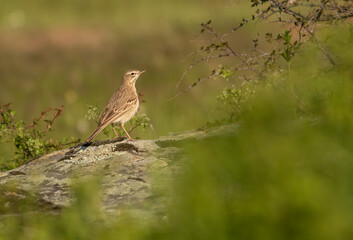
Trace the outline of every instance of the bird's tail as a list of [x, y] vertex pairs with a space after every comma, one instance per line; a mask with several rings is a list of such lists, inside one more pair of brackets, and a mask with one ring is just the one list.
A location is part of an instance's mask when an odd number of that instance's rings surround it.
[[90, 138], [89, 136], [85, 142], [86, 143], [90, 142], [105, 128], [103, 127], [99, 127], [91, 134]]

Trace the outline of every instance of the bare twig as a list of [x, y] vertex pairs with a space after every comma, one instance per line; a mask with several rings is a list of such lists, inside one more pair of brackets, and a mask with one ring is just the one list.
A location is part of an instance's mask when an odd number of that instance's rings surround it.
[[[254, 41], [254, 48], [244, 53], [240, 53], [228, 43], [225, 39], [233, 33], [243, 27], [250, 22], [255, 20], [266, 21], [272, 23], [283, 23], [292, 35], [294, 31], [298, 34], [298, 41], [293, 40], [288, 44], [291, 44], [291, 51], [296, 51], [302, 44], [311, 39], [318, 47], [331, 64], [335, 66], [335, 62], [328, 52], [323, 46], [321, 42], [316, 38], [315, 33], [317, 27], [319, 23], [327, 24], [331, 22], [353, 18], [353, 1], [335, 0], [323, 0], [319, 1], [309, 0], [303, 1], [291, 0], [287, 1], [273, 0], [267, 1], [259, 1], [254, 3], [253, 6], [257, 7], [256, 13], [247, 19], [242, 19], [239, 24], [226, 33], [218, 33], [211, 25], [211, 21], [201, 24], [201, 33], [207, 33], [210, 37], [204, 41], [210, 44], [190, 54], [187, 58], [198, 54], [202, 56], [194, 60], [183, 73], [176, 86], [178, 88], [185, 77], [195, 66], [201, 63], [207, 63], [211, 60], [227, 57], [233, 58], [236, 60], [234, 64], [231, 68], [236, 72], [245, 70], [250, 78], [262, 75], [269, 67], [273, 68], [278, 67], [276, 63], [277, 57], [283, 53], [284, 49], [289, 49], [284, 44], [280, 37], [272, 38], [272, 33], [269, 42], [272, 46], [272, 50], [260, 50], [257, 48], [258, 37]], [[216, 70], [208, 76], [197, 81], [172, 97], [169, 101], [186, 92], [195, 86], [215, 76]], [[292, 57], [297, 52], [292, 52]], [[276, 42], [273, 47], [273, 42]]]
[[199, 78], [196, 82], [185, 89], [181, 91], [174, 96], [167, 100], [168, 101], [170, 101], [174, 99], [180, 95], [185, 93], [191, 89], [192, 88], [209, 79], [216, 76], [217, 75], [219, 74], [216, 73], [214, 73], [204, 78], [200, 79]]

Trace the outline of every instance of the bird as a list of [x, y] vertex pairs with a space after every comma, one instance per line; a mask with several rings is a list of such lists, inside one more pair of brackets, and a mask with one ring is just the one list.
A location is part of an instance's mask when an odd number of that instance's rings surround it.
[[[136, 88], [135, 84], [140, 75], [146, 71], [144, 70], [128, 70], [123, 76], [122, 82], [120, 86], [117, 91], [113, 94], [108, 103], [99, 120], [98, 125], [96, 129], [87, 139], [84, 143], [89, 143], [106, 127], [110, 124], [120, 124], [120, 125], [126, 133], [129, 140], [133, 140], [123, 125], [127, 122], [137, 113], [139, 106], [139, 99]], [[117, 138], [119, 137], [114, 127], [113, 128]]]

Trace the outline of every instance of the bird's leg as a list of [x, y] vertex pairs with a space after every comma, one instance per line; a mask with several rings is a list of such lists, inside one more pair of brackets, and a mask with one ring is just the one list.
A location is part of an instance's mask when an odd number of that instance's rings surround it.
[[119, 138], [119, 136], [116, 131], [115, 127], [115, 123], [112, 123], [112, 125], [115, 135], [116, 133], [116, 138], [115, 139]]
[[124, 127], [124, 124], [121, 124], [121, 126], [127, 135], [129, 139], [129, 140], [134, 141], [136, 140], [132, 139], [127, 131]]

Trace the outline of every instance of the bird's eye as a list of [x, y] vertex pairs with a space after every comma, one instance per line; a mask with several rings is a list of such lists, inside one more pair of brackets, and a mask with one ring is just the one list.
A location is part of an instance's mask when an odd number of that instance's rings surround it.
[[133, 76], [136, 74], [133, 72], [130, 74]]

